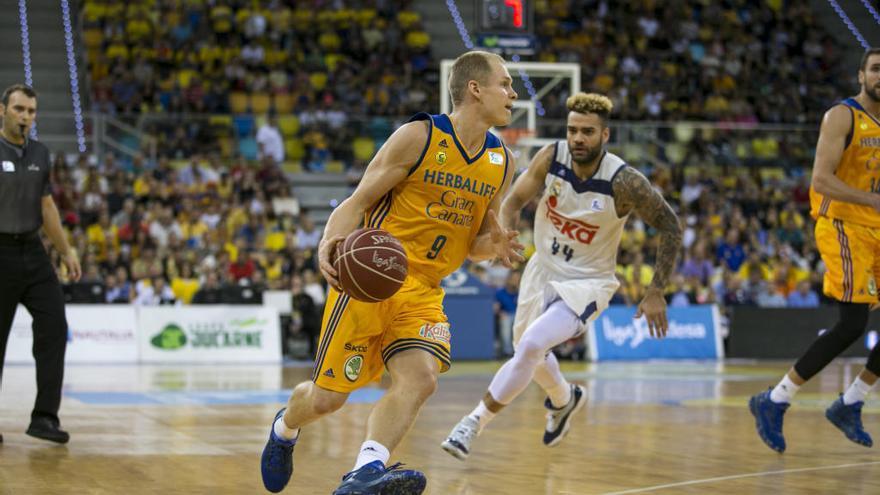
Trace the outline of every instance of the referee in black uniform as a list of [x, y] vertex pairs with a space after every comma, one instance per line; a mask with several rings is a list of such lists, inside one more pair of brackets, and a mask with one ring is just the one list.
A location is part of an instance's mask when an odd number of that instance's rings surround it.
[[60, 406], [67, 338], [67, 327], [61, 286], [39, 236], [41, 227], [60, 253], [72, 280], [77, 281], [82, 273], [76, 254], [68, 245], [50, 189], [50, 159], [48, 147], [39, 142], [28, 139], [28, 134], [36, 116], [36, 92], [28, 86], [17, 84], [5, 89], [0, 100], [2, 123], [0, 130], [0, 382], [7, 343], [17, 305], [21, 302], [33, 317], [33, 353], [36, 361], [37, 395], [27, 435], [60, 443], [67, 443], [69, 434], [61, 429], [57, 414]]

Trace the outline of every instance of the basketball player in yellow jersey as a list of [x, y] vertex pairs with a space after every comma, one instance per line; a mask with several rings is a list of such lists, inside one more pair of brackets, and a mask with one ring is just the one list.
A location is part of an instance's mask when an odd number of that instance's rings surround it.
[[[273, 493], [282, 490], [292, 474], [292, 451], [301, 427], [344, 406], [350, 392], [380, 378], [386, 368], [391, 376], [391, 386], [368, 415], [366, 438], [352, 470], [333, 494], [420, 494], [427, 483], [422, 472], [385, 466], [391, 453], [412, 425], [423, 403], [435, 390], [438, 375], [450, 365], [450, 329], [442, 307], [443, 293], [439, 280], [458, 268], [465, 259], [480, 260], [497, 258], [509, 266], [512, 261], [522, 261], [516, 232], [502, 229], [496, 215], [515, 169], [511, 155], [498, 138], [488, 132], [491, 127], [509, 124], [516, 93], [502, 57], [484, 52], [468, 52], [454, 62], [448, 83], [454, 110], [449, 116], [420, 114], [394, 132], [372, 160], [354, 194], [337, 207], [329, 219], [319, 249], [320, 269], [331, 286], [326, 304], [319, 347], [312, 381], [301, 383], [294, 390], [287, 407], [277, 413], [261, 462], [264, 486]], [[364, 226], [384, 228], [401, 240], [408, 255], [409, 275], [399, 292], [386, 301], [373, 304], [353, 300], [339, 291], [338, 275], [331, 265], [338, 243], [364, 221]]]
[[[776, 387], [751, 397], [750, 405], [760, 437], [772, 449], [782, 453], [786, 448], [782, 430], [783, 415], [799, 388], [860, 337], [866, 328], [870, 309], [878, 304], [878, 282], [880, 278], [880, 48], [873, 48], [864, 53], [858, 74], [861, 91], [859, 95], [845, 100], [831, 108], [824, 116], [818, 141], [810, 192], [812, 216], [816, 219], [816, 242], [827, 270], [824, 276], [824, 293], [839, 301], [840, 319], [831, 330], [821, 335], [795, 364]], [[873, 441], [861, 424], [861, 410], [866, 396], [880, 376], [880, 346], [875, 346], [869, 356], [866, 366], [845, 393], [826, 410], [826, 418], [853, 442], [870, 447]]]

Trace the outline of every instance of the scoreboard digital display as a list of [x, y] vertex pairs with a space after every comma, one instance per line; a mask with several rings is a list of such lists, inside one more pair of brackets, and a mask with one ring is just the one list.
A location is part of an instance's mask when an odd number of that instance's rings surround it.
[[526, 0], [475, 0], [475, 9], [477, 16], [477, 31], [481, 33], [497, 33], [528, 34], [532, 33], [532, 1]]

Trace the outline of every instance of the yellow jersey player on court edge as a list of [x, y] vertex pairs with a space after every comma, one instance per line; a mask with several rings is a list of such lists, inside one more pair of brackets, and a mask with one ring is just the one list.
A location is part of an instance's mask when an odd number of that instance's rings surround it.
[[[786, 446], [782, 431], [783, 416], [797, 390], [861, 336], [867, 325], [870, 307], [877, 308], [880, 276], [880, 47], [865, 51], [858, 74], [861, 90], [859, 95], [844, 100], [825, 113], [819, 136], [810, 192], [811, 214], [816, 220], [815, 234], [817, 246], [825, 264], [824, 293], [838, 301], [840, 318], [834, 327], [820, 336], [775, 387], [752, 397], [750, 403], [759, 435], [770, 448], [782, 453]], [[827, 419], [853, 442], [870, 447], [873, 441], [861, 424], [861, 410], [866, 396], [880, 376], [880, 346], [875, 346], [869, 356], [865, 367], [841, 397], [830, 405], [825, 413]]]
[[[496, 215], [515, 170], [511, 156], [500, 140], [489, 132], [490, 127], [508, 125], [516, 94], [502, 57], [478, 51], [463, 54], [454, 62], [448, 84], [454, 107], [450, 115], [418, 114], [396, 131], [376, 154], [353, 195], [338, 206], [329, 219], [318, 251], [321, 270], [331, 286], [325, 310], [313, 379], [296, 386], [286, 408], [277, 413], [261, 462], [264, 486], [273, 493], [283, 489], [293, 472], [292, 451], [302, 427], [342, 407], [352, 391], [380, 378], [386, 368], [391, 376], [391, 385], [368, 417], [366, 437], [352, 471], [346, 474], [334, 494], [367, 493], [420, 494], [427, 483], [422, 472], [385, 466], [392, 451], [412, 425], [423, 403], [435, 391], [438, 374], [450, 368], [450, 331], [442, 305], [444, 293], [439, 284], [441, 279], [458, 268], [466, 258], [482, 260], [498, 257], [504, 264], [522, 260], [516, 232], [502, 229]], [[365, 226], [383, 228], [401, 240], [408, 255], [409, 275], [398, 293], [381, 303], [362, 303], [341, 293], [331, 261], [339, 242], [360, 225], [362, 219]]]

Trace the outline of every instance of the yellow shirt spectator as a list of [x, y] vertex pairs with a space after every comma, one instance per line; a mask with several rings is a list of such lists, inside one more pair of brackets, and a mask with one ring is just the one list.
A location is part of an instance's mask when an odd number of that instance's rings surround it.
[[645, 287], [649, 286], [653, 278], [654, 272], [653, 268], [647, 265], [642, 265], [637, 269], [633, 263], [623, 268], [622, 275], [623, 273], [625, 279], [631, 284]]
[[430, 37], [427, 32], [419, 30], [420, 31], [411, 31], [406, 35], [405, 40], [406, 45], [411, 48], [416, 49], [424, 49], [430, 45]]
[[[239, 251], [238, 247], [234, 244], [230, 242], [226, 242], [224, 245], [224, 249], [229, 255], [229, 261], [234, 263], [237, 259]], [[225, 269], [225, 267], [222, 268]]]
[[747, 262], [742, 264], [736, 275], [742, 280], [749, 280], [752, 270], [755, 269], [760, 270], [763, 280], [771, 280], [772, 272], [769, 266], [765, 263], [760, 263], [756, 264]]
[[198, 279], [189, 278], [189, 279], [178, 277], [173, 277], [171, 284], [171, 288], [176, 298], [185, 304], [189, 304], [200, 286]]
[[239, 207], [231, 210], [228, 215], [226, 225], [227, 229], [227, 233], [230, 238], [234, 236], [237, 231], [247, 222], [247, 215], [243, 208]]
[[276, 258], [273, 263], [269, 263], [268, 260], [261, 260], [260, 264], [263, 268], [265, 272], [266, 279], [269, 281], [277, 280], [281, 278], [283, 274], [283, 264], [280, 258]]
[[264, 246], [267, 250], [276, 251], [280, 251], [286, 247], [286, 234], [281, 231], [275, 231], [267, 234], [265, 238]]
[[95, 250], [97, 261], [104, 261], [107, 256], [107, 251], [108, 243], [115, 250], [119, 249], [118, 238], [118, 230], [117, 226], [112, 224], [107, 228], [103, 227], [98, 223], [94, 223], [88, 227], [86, 232], [88, 243]]
[[195, 222], [187, 221], [181, 221], [180, 223], [183, 239], [184, 241], [188, 241], [193, 238], [199, 239], [203, 239], [205, 234], [210, 229], [205, 223], [200, 220], [193, 221]]
[[149, 37], [152, 32], [152, 26], [149, 21], [143, 18], [136, 18], [128, 21], [126, 28], [126, 34], [129, 41], [136, 42]]
[[232, 29], [233, 25], [232, 24], [233, 17], [232, 10], [227, 5], [217, 5], [211, 9], [210, 15], [214, 32], [222, 34], [229, 33]]

